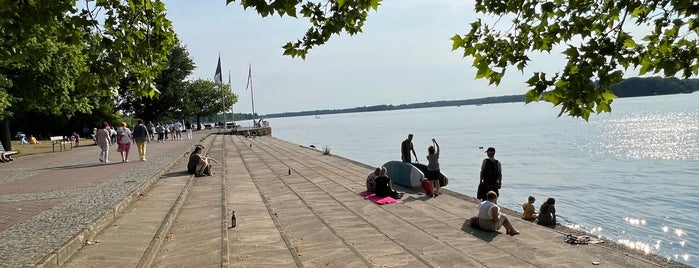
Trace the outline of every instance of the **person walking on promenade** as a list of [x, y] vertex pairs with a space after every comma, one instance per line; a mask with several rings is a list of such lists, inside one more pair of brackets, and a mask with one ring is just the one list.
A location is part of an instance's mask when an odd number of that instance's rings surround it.
[[142, 119], [138, 119], [138, 125], [134, 127], [133, 136], [135, 142], [136, 142], [140, 159], [142, 161], [146, 161], [146, 146], [150, 136], [147, 128], [144, 124], [144, 122]]
[[155, 138], [155, 125], [151, 122], [153, 121], [149, 121], [148, 125], [147, 123], [147, 128], [150, 135], [149, 140], [150, 141], [154, 140]]
[[185, 129], [187, 134], [187, 137], [190, 141], [193, 137], [192, 136], [192, 124], [188, 121], [186, 121], [185, 125]]
[[499, 190], [501, 187], [502, 171], [500, 162], [494, 158], [495, 152], [495, 148], [489, 147], [486, 151], [488, 157], [484, 159], [481, 166], [480, 177], [480, 182], [478, 188], [477, 194], [477, 198], [481, 200], [487, 200], [486, 192], [493, 191], [499, 196]]
[[118, 144], [117, 135], [117, 134], [116, 130], [112, 127], [110, 125], [109, 129], [108, 129], [112, 145], [117, 144]]
[[410, 154], [412, 150], [412, 155], [415, 156], [416, 162], [420, 161], [417, 161], [417, 157], [415, 151], [413, 147], [412, 138], [413, 140], [413, 134], [409, 134], [407, 139], [402, 142], [401, 147], [401, 157], [403, 162], [410, 163], [412, 162]]
[[77, 133], [78, 132], [73, 132], [73, 134], [71, 136], [71, 140], [75, 141], [76, 145], [74, 146], [79, 147], [80, 137]]
[[162, 123], [158, 123], [157, 128], [156, 126], [156, 131], [158, 135], [157, 141], [160, 143], [164, 142], [165, 132], [165, 128]]
[[558, 224], [556, 218], [555, 199], [550, 197], [540, 206], [539, 216], [538, 214], [537, 223], [543, 225], [552, 226]]
[[432, 197], [437, 197], [440, 193], [441, 188], [439, 180], [441, 175], [440, 170], [439, 162], [440, 148], [438, 144], [434, 138], [432, 139], [433, 145], [428, 147], [428, 154], [426, 157], [428, 161], [426, 178], [427, 178], [431, 185], [433, 190], [432, 193]]
[[498, 195], [493, 191], [489, 191], [486, 195], [487, 200], [483, 202], [478, 205], [478, 223], [480, 228], [484, 230], [491, 231], [497, 231], [502, 226], [504, 226], [506, 230], [506, 234], [513, 236], [520, 233], [514, 228], [509, 220], [506, 215], [500, 213], [500, 209], [497, 203]]
[[172, 123], [169, 123], [167, 124], [168, 128], [167, 133], [169, 133], [169, 139], [170, 141], [174, 141], [175, 139], [175, 130], [174, 126], [176, 126]]
[[106, 121], [102, 121], [102, 128], [96, 132], [96, 142], [98, 146], [99, 146], [101, 150], [99, 160], [101, 162], [108, 163], [110, 162], [108, 156], [109, 149], [112, 143], [111, 142], [109, 127], [109, 125]]
[[117, 152], [120, 152], [122, 160], [122, 162], [128, 162], [128, 156], [130, 149], [132, 137], [132, 133], [125, 122], [121, 122], [120, 127], [116, 130], [117, 134], [118, 147]]

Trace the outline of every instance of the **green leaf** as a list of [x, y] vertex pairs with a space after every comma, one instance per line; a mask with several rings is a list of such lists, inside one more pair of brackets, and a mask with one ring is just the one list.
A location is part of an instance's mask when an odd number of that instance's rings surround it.
[[611, 92], [604, 92], [602, 95], [602, 97], [605, 101], [610, 100], [612, 100], [616, 98], [617, 96], [615, 95]]
[[455, 35], [450, 39], [453, 41], [452, 50], [453, 51], [463, 46], [464, 45], [464, 41], [459, 35]]
[[537, 102], [539, 101], [541, 96], [534, 90], [530, 90], [525, 93], [525, 103]]

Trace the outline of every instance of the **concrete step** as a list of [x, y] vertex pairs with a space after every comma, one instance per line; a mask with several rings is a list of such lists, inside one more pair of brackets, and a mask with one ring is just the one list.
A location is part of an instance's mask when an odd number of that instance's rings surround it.
[[93, 240], [89, 241], [66, 262], [62, 267], [130, 267], [149, 266], [163, 241], [170, 239], [168, 235], [170, 226], [176, 217], [188, 196], [193, 184], [192, 175], [186, 173], [187, 157], [181, 157], [170, 171], [161, 177], [142, 198], [132, 204], [116, 217], [112, 225], [102, 230]]
[[[220, 267], [222, 262], [222, 255], [227, 257], [227, 252], [222, 252], [221, 248], [227, 248], [227, 240], [222, 240], [227, 229], [224, 210], [222, 182], [223, 178], [221, 165], [214, 164], [214, 176], [195, 177], [186, 201], [182, 206], [173, 223], [167, 233], [167, 238], [153, 258], [152, 267]], [[215, 159], [223, 159], [222, 141], [226, 136], [213, 136], [213, 142], [209, 148], [207, 154]]]
[[[145, 226], [116, 232], [110, 228], [104, 232], [100, 243], [86, 247], [85, 257], [77, 258], [71, 267], [150, 266], [143, 256], [153, 259], [152, 266], [163, 267], [375, 267], [383, 266], [428, 267], [585, 267], [599, 264], [605, 267], [658, 267], [657, 263], [648, 262], [641, 254], [633, 254], [604, 244], [570, 245], [564, 242], [564, 233], [557, 229], [549, 229], [522, 220], [512, 211], [507, 215], [521, 234], [513, 237], [500, 232], [488, 232], [471, 228], [466, 220], [477, 213], [477, 207], [469, 197], [446, 190], [437, 198], [428, 198], [421, 190], [398, 188], [406, 192], [399, 204], [379, 206], [360, 197], [364, 189], [364, 180], [373, 167], [282, 141], [272, 137], [245, 138], [240, 136], [221, 135], [212, 140], [211, 155], [223, 162], [214, 169], [216, 176], [196, 178], [189, 185], [191, 191], [187, 190], [186, 178], [182, 176], [176, 188], [172, 178], [158, 182], [150, 193], [117, 220], [116, 226]], [[182, 204], [170, 229], [158, 227], [158, 221], [148, 222], [148, 217], [139, 219], [140, 213], [150, 213], [152, 219], [167, 217], [168, 205], [157, 205], [159, 198], [167, 199], [172, 209], [180, 192], [189, 197]], [[228, 230], [231, 209], [236, 211], [237, 227]], [[160, 236], [165, 240], [161, 248], [152, 245]], [[127, 262], [127, 258], [136, 258], [140, 250], [140, 262]], [[159, 206], [158, 210], [145, 210], [151, 206]], [[111, 262], [101, 260], [107, 258], [118, 259]], [[151, 241], [142, 238], [150, 234]]]

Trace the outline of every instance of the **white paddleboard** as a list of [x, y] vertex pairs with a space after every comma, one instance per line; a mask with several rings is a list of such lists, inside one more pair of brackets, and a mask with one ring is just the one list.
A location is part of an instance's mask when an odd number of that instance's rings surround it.
[[422, 187], [421, 181], [424, 177], [424, 174], [416, 167], [409, 163], [405, 163], [400, 161], [389, 161], [382, 165], [387, 169], [388, 176], [394, 184], [395, 183], [407, 187], [417, 188]]

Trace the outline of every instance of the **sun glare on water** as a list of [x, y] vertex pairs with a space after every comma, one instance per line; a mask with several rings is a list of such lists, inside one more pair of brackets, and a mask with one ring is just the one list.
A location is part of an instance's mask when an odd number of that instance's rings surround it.
[[640, 241], [635, 241], [624, 239], [623, 239], [616, 241], [619, 243], [628, 247], [632, 249], [640, 250], [646, 254], [650, 254], [651, 253], [653, 248], [657, 249], [661, 246], [659, 244], [653, 245]]
[[632, 225], [637, 226], [645, 226], [646, 224], [646, 220], [644, 219], [638, 219], [629, 217], [625, 217], [624, 220], [626, 222]]

